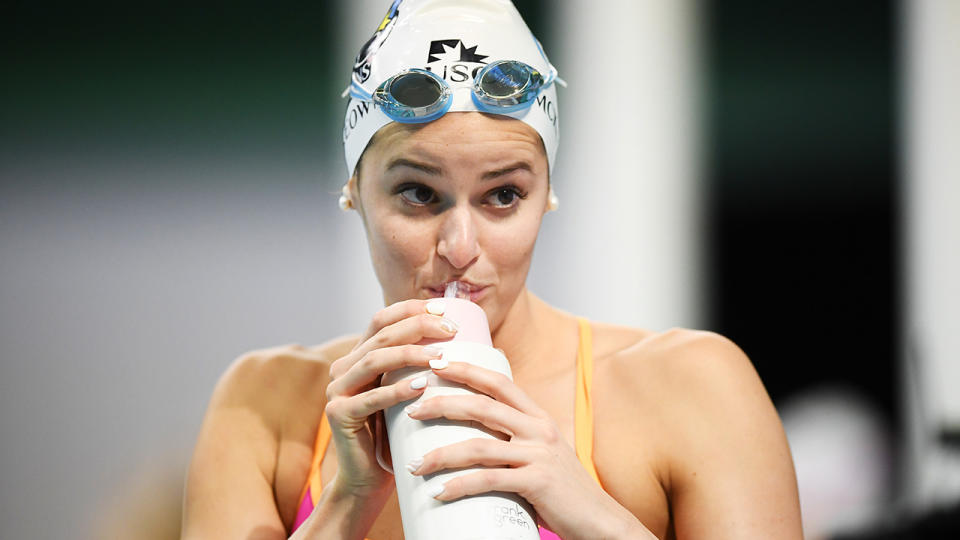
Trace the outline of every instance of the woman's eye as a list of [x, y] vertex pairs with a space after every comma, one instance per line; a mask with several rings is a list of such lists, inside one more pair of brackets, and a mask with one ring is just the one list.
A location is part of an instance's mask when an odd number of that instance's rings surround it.
[[514, 188], [510, 187], [504, 187], [496, 190], [489, 195], [487, 201], [494, 206], [499, 207], [508, 207], [513, 205], [520, 199], [525, 197]]
[[428, 187], [420, 185], [422, 186], [411, 186], [399, 192], [400, 194], [406, 201], [416, 205], [425, 205], [433, 202], [436, 196], [434, 190]]

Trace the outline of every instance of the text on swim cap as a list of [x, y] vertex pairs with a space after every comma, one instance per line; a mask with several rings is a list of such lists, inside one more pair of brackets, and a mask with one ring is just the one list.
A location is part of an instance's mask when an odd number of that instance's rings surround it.
[[542, 94], [537, 97], [536, 102], [537, 106], [541, 108], [548, 119], [555, 128], [557, 123], [557, 113], [552, 100], [549, 100], [545, 94]]
[[371, 108], [376, 108], [376, 103], [374, 103], [363, 101], [355, 101], [355, 103], [348, 112], [343, 131], [343, 141], [347, 140], [351, 132], [355, 129], [359, 122], [366, 114], [370, 112]]

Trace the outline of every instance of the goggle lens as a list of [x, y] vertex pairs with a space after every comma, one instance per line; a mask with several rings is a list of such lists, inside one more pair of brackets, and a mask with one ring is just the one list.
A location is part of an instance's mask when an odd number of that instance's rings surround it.
[[493, 112], [513, 112], [524, 108], [530, 105], [538, 94], [545, 82], [543, 77], [537, 70], [522, 62], [508, 60], [495, 62], [485, 67], [478, 75], [474, 85], [474, 100], [480, 108]]
[[399, 104], [416, 108], [428, 106], [438, 101], [443, 94], [443, 88], [433, 79], [428, 76], [415, 72], [400, 75], [392, 81], [389, 92]]
[[451, 103], [450, 89], [443, 80], [429, 71], [417, 69], [411, 69], [390, 78], [380, 85], [373, 94], [373, 98], [388, 116], [399, 122], [406, 123], [418, 123], [427, 122], [439, 117], [447, 111]]
[[492, 66], [491, 69], [485, 71], [479, 81], [479, 86], [483, 91], [487, 95], [494, 98], [505, 98], [513, 96], [522, 90], [530, 82], [530, 71], [515, 63], [503, 63], [501, 64]]

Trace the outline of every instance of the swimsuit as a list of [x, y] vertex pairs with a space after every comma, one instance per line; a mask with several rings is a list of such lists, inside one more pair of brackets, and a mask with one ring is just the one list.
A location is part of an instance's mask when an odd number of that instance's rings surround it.
[[[593, 421], [591, 395], [593, 366], [591, 329], [588, 320], [578, 317], [579, 329], [579, 343], [576, 366], [575, 423], [575, 450], [580, 462], [599, 485], [600, 481], [592, 458], [593, 442]], [[297, 514], [294, 521], [293, 532], [307, 519], [320, 497], [322, 487], [320, 467], [331, 437], [331, 430], [325, 413], [321, 418], [315, 443], [315, 448], [310, 470], [300, 496]], [[540, 540], [561, 540], [556, 534], [540, 526]]]

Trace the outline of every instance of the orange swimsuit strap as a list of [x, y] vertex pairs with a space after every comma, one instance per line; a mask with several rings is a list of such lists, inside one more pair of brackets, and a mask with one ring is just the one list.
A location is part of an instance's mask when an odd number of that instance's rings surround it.
[[580, 461], [597, 483], [602, 485], [593, 460], [593, 438], [594, 434], [592, 400], [592, 381], [593, 369], [592, 334], [589, 321], [583, 318], [578, 318], [580, 334], [579, 347], [577, 358], [576, 393], [575, 398], [575, 445], [576, 453]]

